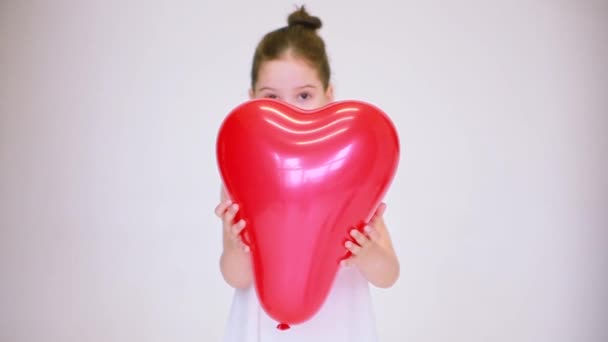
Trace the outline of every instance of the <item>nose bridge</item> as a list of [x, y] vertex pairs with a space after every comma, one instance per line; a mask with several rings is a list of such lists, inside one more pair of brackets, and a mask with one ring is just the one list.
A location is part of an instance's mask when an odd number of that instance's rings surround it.
[[296, 107], [299, 107], [296, 101], [294, 100], [296, 99], [288, 98], [283, 98], [282, 101]]

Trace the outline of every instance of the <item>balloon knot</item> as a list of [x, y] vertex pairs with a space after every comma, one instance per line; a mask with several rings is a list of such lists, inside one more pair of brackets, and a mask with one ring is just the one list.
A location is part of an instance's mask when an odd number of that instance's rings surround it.
[[290, 329], [290, 328], [289, 324], [283, 323], [281, 323], [277, 325], [277, 329], [282, 330], [286, 330]]

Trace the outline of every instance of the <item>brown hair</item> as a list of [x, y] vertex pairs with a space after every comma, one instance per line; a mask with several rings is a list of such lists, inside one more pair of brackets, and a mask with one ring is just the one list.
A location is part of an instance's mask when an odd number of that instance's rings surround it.
[[302, 6], [288, 16], [288, 25], [268, 33], [263, 37], [256, 48], [253, 60], [251, 72], [251, 85], [253, 90], [257, 81], [260, 67], [263, 62], [278, 59], [288, 52], [292, 53], [295, 57], [303, 59], [315, 68], [322, 83], [325, 89], [329, 86], [330, 68], [325, 48], [324, 40], [315, 32], [322, 27], [322, 21], [317, 17], [311, 16]]

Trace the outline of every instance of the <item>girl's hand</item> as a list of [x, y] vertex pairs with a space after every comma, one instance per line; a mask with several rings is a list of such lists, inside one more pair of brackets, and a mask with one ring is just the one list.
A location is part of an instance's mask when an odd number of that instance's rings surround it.
[[353, 255], [348, 258], [341, 261], [342, 265], [347, 266], [356, 266], [360, 270], [367, 280], [376, 286], [381, 287], [391, 287], [396, 281], [399, 274], [399, 264], [383, 219], [383, 215], [386, 209], [386, 205], [382, 202], [367, 226], [364, 227], [364, 234], [357, 229], [351, 229], [350, 234], [353, 240], [349, 240], [345, 242], [345, 248]]
[[379, 233], [367, 224], [364, 228], [364, 233], [362, 233], [357, 229], [351, 229], [350, 234], [354, 241], [349, 240], [345, 242], [345, 247], [352, 255], [351, 257], [342, 261], [343, 266], [349, 266], [358, 264], [368, 258], [377, 259], [379, 254], [382, 252], [381, 248], [378, 244], [379, 237]]
[[235, 288], [247, 288], [253, 284], [253, 276], [249, 247], [241, 239], [240, 234], [245, 226], [245, 221], [241, 219], [237, 222], [234, 222], [239, 206], [230, 200], [222, 188], [222, 202], [215, 209], [215, 214], [222, 219], [223, 229], [223, 251], [220, 260], [220, 268], [222, 275], [227, 283]]
[[215, 209], [215, 214], [222, 219], [223, 226], [224, 246], [224, 250], [227, 251], [239, 250], [245, 252], [249, 252], [249, 247], [242, 240], [240, 235], [241, 231], [245, 228], [246, 222], [242, 219], [235, 223], [234, 220], [239, 208], [238, 204], [234, 203], [230, 200], [226, 200], [219, 204]]

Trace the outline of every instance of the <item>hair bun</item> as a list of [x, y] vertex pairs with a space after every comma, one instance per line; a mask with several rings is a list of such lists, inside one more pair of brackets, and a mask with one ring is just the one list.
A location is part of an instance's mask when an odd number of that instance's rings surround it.
[[288, 27], [298, 26], [302, 26], [309, 29], [316, 30], [322, 27], [322, 22], [318, 17], [312, 16], [305, 10], [304, 6], [302, 6], [288, 16]]

